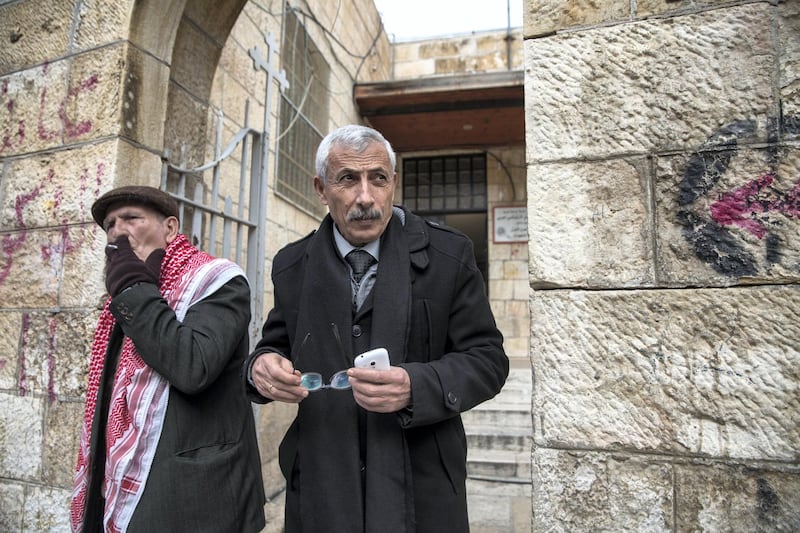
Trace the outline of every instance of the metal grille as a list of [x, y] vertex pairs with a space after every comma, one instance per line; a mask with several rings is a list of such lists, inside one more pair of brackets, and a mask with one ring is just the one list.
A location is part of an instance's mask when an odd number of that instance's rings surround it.
[[487, 210], [486, 173], [486, 154], [460, 155], [403, 159], [403, 202], [410, 209], [421, 214], [465, 212], [481, 212]]
[[[179, 203], [179, 218], [181, 222], [181, 232], [187, 236], [192, 244], [214, 256], [227, 258], [239, 264], [245, 271], [251, 287], [253, 306], [250, 336], [254, 339], [261, 322], [263, 295], [254, 288], [263, 286], [263, 272], [259, 265], [259, 250], [263, 250], [263, 228], [266, 218], [266, 206], [260, 201], [261, 187], [267, 187], [266, 182], [261, 182], [257, 171], [260, 166], [262, 133], [247, 127], [241, 129], [224, 149], [221, 142], [222, 116], [220, 112], [213, 161], [195, 168], [185, 168], [179, 163], [171, 163], [167, 151], [162, 158], [161, 189], [169, 193]], [[238, 150], [239, 158], [234, 157]]]
[[280, 101], [281, 133], [278, 144], [278, 155], [276, 193], [303, 210], [319, 218], [323, 217], [326, 212], [325, 206], [320, 203], [313, 188], [312, 178], [315, 174], [315, 160], [316, 150], [323, 137], [321, 129], [327, 123], [329, 112], [327, 88], [329, 84], [330, 68], [308, 35], [295, 13], [291, 11], [286, 14], [282, 45], [281, 60], [289, 73], [290, 87], [283, 94]]

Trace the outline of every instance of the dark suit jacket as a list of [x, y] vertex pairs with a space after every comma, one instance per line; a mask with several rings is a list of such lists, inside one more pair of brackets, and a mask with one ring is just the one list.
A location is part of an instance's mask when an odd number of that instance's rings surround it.
[[[241, 368], [248, 351], [247, 329], [250, 316], [250, 291], [245, 279], [237, 276], [213, 294], [190, 307], [181, 324], [154, 284], [137, 285], [114, 298], [110, 308], [118, 323], [109, 342], [109, 350], [119, 350], [123, 333], [132, 339], [142, 359], [170, 382], [170, 394], [162, 432], [144, 492], [130, 523], [130, 532], [149, 532], [153, 531], [235, 533], [260, 531], [265, 525], [263, 509], [265, 499], [252, 408], [241, 388]], [[90, 488], [87, 506], [87, 527], [102, 509], [102, 502]], [[92, 464], [97, 464], [98, 437], [105, 436], [92, 431]], [[103, 399], [110, 391], [102, 385], [97, 398]], [[104, 378], [114, 369], [104, 367]]]
[[[404, 225], [395, 214], [381, 240], [380, 261], [375, 285], [365, 307], [353, 316], [347, 267], [335, 249], [330, 216], [324, 219], [318, 231], [278, 252], [273, 263], [275, 305], [263, 327], [262, 338], [250, 358], [271, 350], [288, 356], [300, 370], [320, 372], [326, 379], [338, 370], [352, 366], [354, 354], [375, 347], [387, 347], [393, 365], [405, 368], [412, 381], [412, 409], [393, 414], [367, 413], [355, 404], [351, 392], [328, 390], [312, 393], [299, 406], [298, 415], [281, 444], [280, 463], [287, 482], [286, 533], [317, 531], [336, 533], [442, 532], [459, 532], [468, 530], [465, 491], [466, 468], [466, 440], [460, 413], [498, 394], [507, 377], [508, 363], [474, 257], [470, 239], [454, 230], [429, 223], [406, 211]], [[250, 396], [255, 402], [267, 401], [248, 385]], [[309, 332], [311, 339], [299, 347]]]

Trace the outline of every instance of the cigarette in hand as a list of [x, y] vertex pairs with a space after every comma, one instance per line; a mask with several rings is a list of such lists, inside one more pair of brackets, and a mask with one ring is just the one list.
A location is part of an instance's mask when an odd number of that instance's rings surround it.
[[111, 243], [110, 243], [106, 245], [106, 248], [112, 250], [116, 250], [119, 248], [118, 245]]

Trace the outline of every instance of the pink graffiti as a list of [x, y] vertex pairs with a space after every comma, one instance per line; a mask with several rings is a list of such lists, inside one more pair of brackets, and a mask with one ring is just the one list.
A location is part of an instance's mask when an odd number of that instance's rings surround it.
[[[27, 237], [26, 226], [23, 215], [23, 208], [28, 204], [38, 197], [42, 190], [43, 184], [41, 184], [28, 194], [22, 194], [17, 196], [14, 203], [16, 223], [21, 230], [16, 234], [5, 234], [2, 239], [0, 246], [5, 263], [0, 271], [0, 283], [4, 283], [8, 277], [13, 263], [13, 256], [23, 245]], [[51, 181], [55, 171], [51, 169], [46, 179]]]
[[[16, 233], [6, 233], [0, 241], [0, 259], [4, 260], [0, 265], [0, 284], [4, 283], [7, 279], [13, 266], [14, 256], [23, 246], [27, 239], [27, 224], [24, 218], [24, 208], [43, 194], [44, 185], [52, 186], [55, 181], [55, 171], [51, 167], [42, 183], [28, 193], [20, 194], [16, 197], [14, 203], [16, 224], [21, 229]], [[69, 238], [69, 227], [72, 221], [63, 215], [60, 222], [61, 237], [60, 242], [54, 246], [45, 245], [41, 246], [40, 251], [43, 262], [49, 262], [54, 256], [71, 253], [85, 244], [87, 237], [83, 236], [76, 240]], [[90, 186], [90, 177], [88, 169], [84, 169], [79, 178], [80, 201], [79, 206], [81, 214], [87, 213], [87, 208], [85, 202]], [[105, 171], [104, 163], [98, 163], [95, 168], [94, 185], [91, 198], [98, 198]], [[64, 203], [64, 192], [62, 187], [58, 186], [53, 189], [52, 200], [54, 210], [58, 211]]]
[[79, 94], [90, 91], [95, 89], [98, 84], [98, 76], [94, 75], [83, 81], [77, 88], [71, 88], [68, 92], [68, 97], [62, 100], [59, 111], [59, 116], [66, 132], [67, 137], [71, 138], [86, 134], [92, 129], [92, 122], [89, 120], [85, 120], [76, 124], [66, 114], [67, 98], [76, 98]]
[[764, 219], [772, 213], [778, 213], [790, 217], [800, 218], [800, 181], [787, 193], [778, 192], [771, 188], [775, 178], [774, 174], [767, 174], [739, 188], [724, 194], [709, 207], [713, 220], [722, 225], [731, 225], [741, 227], [761, 240], [766, 233]]
[[[99, 79], [98, 75], [92, 75], [82, 81], [75, 87], [71, 87], [59, 104], [58, 115], [63, 133], [68, 138], [75, 138], [89, 133], [93, 128], [93, 124], [91, 120], [74, 121], [67, 113], [67, 107], [70, 101], [77, 100], [80, 95], [96, 89], [99, 84]], [[26, 138], [26, 125], [24, 119], [20, 119], [16, 121], [16, 127], [12, 126], [4, 130], [0, 136], [0, 152], [13, 150], [22, 146]], [[46, 129], [44, 118], [47, 106], [47, 87], [43, 87], [40, 91], [37, 130], [37, 134], [40, 140], [51, 140], [59, 136], [59, 131]], [[5, 107], [9, 115], [13, 115], [16, 107], [14, 99], [9, 96], [8, 83], [6, 79], [0, 87], [0, 97], [9, 99], [5, 103]], [[43, 72], [47, 73], [49, 65], [43, 66]]]

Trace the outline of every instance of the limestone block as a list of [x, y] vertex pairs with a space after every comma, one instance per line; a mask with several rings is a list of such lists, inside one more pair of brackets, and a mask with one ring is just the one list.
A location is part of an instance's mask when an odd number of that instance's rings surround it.
[[4, 480], [0, 480], [0, 531], [5, 531], [9, 532], [16, 531], [22, 531], [23, 510], [24, 500], [24, 486], [20, 484], [11, 482]]
[[49, 403], [46, 411], [43, 448], [44, 446], [43, 477], [49, 485], [68, 489], [72, 488], [83, 419], [84, 407], [84, 402], [68, 402], [59, 401]]
[[90, 212], [91, 205], [97, 197], [111, 187], [112, 179], [116, 169], [116, 157], [117, 141], [87, 145], [75, 149], [41, 154], [25, 158], [7, 161], [4, 172], [4, 178], [0, 184], [0, 193], [5, 200], [0, 211], [0, 225], [4, 230], [17, 229], [24, 236], [28, 228], [51, 227], [60, 227], [92, 220]]
[[120, 141], [113, 146], [116, 150], [114, 164], [109, 173], [113, 179], [113, 184], [106, 180], [103, 185], [109, 185], [101, 190], [101, 194], [114, 187], [126, 185], [147, 185], [155, 187], [160, 187], [162, 163], [160, 152], [155, 153], [122, 141]]
[[[130, 106], [132, 99], [125, 92], [125, 70], [128, 47], [124, 44], [116, 44], [74, 56], [71, 67], [69, 91], [61, 108], [64, 143], [117, 135], [121, 132], [123, 101]], [[128, 90], [135, 86], [135, 83], [129, 83]], [[130, 112], [125, 116], [130, 121]], [[146, 110], [154, 113], [157, 109]]]
[[74, 40], [75, 47], [81, 50], [91, 49], [107, 43], [118, 41], [127, 38], [130, 25], [131, 3], [127, 2], [111, 2], [99, 0], [86, 0], [78, 4], [79, 8], [77, 15]]
[[15, 393], [5, 392], [0, 392], [0, 403], [3, 407], [0, 411], [0, 477], [19, 480], [40, 481], [42, 449], [43, 399], [31, 396], [19, 396]]
[[767, 118], [777, 116], [778, 107], [774, 97], [776, 52], [773, 48], [771, 27], [772, 7], [765, 3], [729, 7], [722, 17], [719, 11], [662, 19], [655, 19], [526, 41], [526, 78], [525, 83], [527, 158], [528, 162], [576, 158], [604, 158], [615, 155], [664, 150], [693, 149], [721, 125], [740, 118], [756, 120], [759, 126], [753, 137], [765, 140]]
[[91, 346], [97, 316], [78, 311], [56, 313], [38, 312], [26, 313], [23, 318], [19, 362], [19, 390], [23, 393], [46, 397], [51, 402], [57, 399], [81, 399], [85, 391]]
[[61, 288], [59, 298], [60, 306], [66, 308], [101, 309], [105, 302], [104, 268], [105, 264], [105, 251], [106, 237], [100, 227], [94, 223], [66, 228], [64, 232], [64, 238], [65, 244], [60, 251], [63, 256], [63, 268], [61, 276]]
[[64, 56], [68, 49], [73, 14], [74, 0], [28, 0], [24, 2], [4, 2], [0, 9], [0, 39], [2, 39], [2, 54], [0, 54], [0, 72], [7, 72], [17, 70], [48, 61], [54, 58]]
[[17, 380], [19, 349], [20, 334], [22, 326], [22, 312], [4, 312], [0, 314], [0, 389], [14, 390], [17, 386]]
[[778, 38], [781, 51], [780, 60], [780, 83], [782, 110], [785, 117], [785, 122], [792, 125], [794, 138], [800, 137], [800, 2], [783, 2], [778, 5]]
[[800, 473], [777, 471], [765, 468], [734, 465], [683, 465], [675, 467], [676, 531], [797, 531], [800, 526]]
[[[185, 90], [191, 91], [195, 98], [205, 101], [209, 94], [222, 47], [219, 43], [214, 41], [199, 28], [183, 20], [177, 33], [174, 47], [172, 69], [170, 74], [171, 78]], [[180, 58], [179, 62], [176, 58]]]
[[531, 165], [528, 171], [528, 225], [530, 268], [530, 282], [533, 287], [556, 286], [579, 286], [602, 287], [651, 285], [654, 281], [650, 228], [648, 217], [647, 167], [642, 159], [612, 160], [599, 162]]
[[57, 230], [28, 230], [24, 229], [10, 232], [4, 234], [4, 253], [0, 260], [0, 299], [5, 309], [38, 308], [52, 308], [57, 306], [61, 255], [51, 255], [50, 250], [61, 247], [63, 242], [62, 232]]
[[[640, 17], [646, 17], [656, 15], [660, 15], [680, 13], [693, 9], [698, 9], [698, 3], [693, 0], [636, 0], [635, 16]], [[721, 4], [728, 0], [703, 0], [701, 8], [707, 6], [712, 7], [716, 4]]]
[[25, 500], [24, 520], [23, 531], [46, 531], [50, 533], [69, 533], [69, 505], [72, 489], [61, 489], [44, 486], [31, 486]]
[[533, 403], [535, 440], [539, 445], [613, 450], [632, 449], [698, 456], [785, 461], [795, 460], [800, 447], [798, 383], [800, 379], [799, 321], [800, 285], [672, 291], [535, 291], [531, 301], [531, 358], [536, 377]]
[[415, 61], [412, 63], [397, 63], [394, 67], [394, 78], [399, 79], [411, 79], [424, 76], [435, 75], [437, 62], [434, 58], [426, 60]]
[[171, 116], [165, 125], [164, 142], [165, 146], [169, 151], [169, 161], [187, 168], [191, 168], [204, 164], [205, 146], [206, 138], [198, 136], [197, 132], [207, 132], [208, 106], [198, 101], [179, 87], [172, 85], [168, 98], [167, 108], [171, 110]]
[[186, 11], [184, 17], [191, 21], [191, 25], [201, 29], [205, 33], [212, 39], [221, 42], [226, 38], [231, 28], [240, 14], [243, 5], [247, 1], [241, 0], [233, 2], [221, 3], [216, 0], [198, 0], [186, 4]]
[[[755, 126], [747, 121], [739, 121], [722, 129], [720, 134], [705, 144], [702, 151], [691, 155], [657, 158], [656, 166], [655, 206], [658, 241], [657, 265], [659, 278], [668, 285], [728, 286], [739, 283], [800, 281], [800, 206], [797, 195], [800, 178], [800, 150], [776, 147], [765, 149], [735, 148], [736, 131], [744, 131]], [[725, 139], [734, 143], [715, 148], [714, 143]]]
[[524, 3], [523, 23], [525, 38], [550, 34], [560, 30], [569, 29], [575, 26], [583, 26], [615, 21], [627, 21], [630, 15], [631, 3], [627, 0], [605, 0], [601, 2], [590, 0], [529, 0]]
[[66, 90], [69, 66], [68, 62], [62, 60], [10, 74], [0, 79], [0, 138], [0, 157], [42, 150], [61, 144], [64, 120], [61, 110], [68, 98]]
[[654, 533], [658, 532], [669, 533], [673, 531], [673, 510], [672, 468], [667, 464], [640, 456], [619, 456], [596, 453], [538, 448], [533, 451], [532, 478], [533, 531], [569, 532], [574, 531], [633, 531]]
[[152, 56], [144, 53], [136, 47], [128, 46], [126, 50], [126, 61], [121, 98], [122, 117], [110, 116], [108, 120], [113, 124], [121, 122], [120, 132], [128, 138], [159, 153], [163, 148], [164, 121], [169, 85], [169, 67]]

